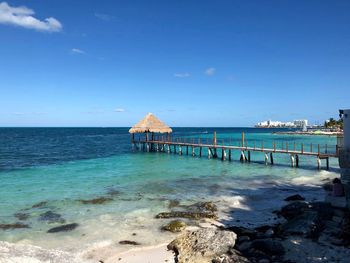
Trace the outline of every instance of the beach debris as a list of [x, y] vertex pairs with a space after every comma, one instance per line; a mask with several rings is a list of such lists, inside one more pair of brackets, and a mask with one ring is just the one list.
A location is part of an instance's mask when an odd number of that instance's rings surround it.
[[119, 244], [124, 245], [137, 245], [135, 246], [140, 245], [141, 245], [141, 244], [135, 241], [125, 240], [121, 240], [123, 241], [119, 241]]
[[237, 237], [235, 233], [231, 231], [226, 231], [217, 229], [209, 228], [204, 228], [194, 231], [188, 231], [183, 234], [179, 236], [174, 240], [167, 246], [169, 250], [173, 250], [175, 253], [175, 262], [182, 263], [187, 262], [196, 263], [211, 262], [214, 258], [226, 253], [235, 245], [236, 237]]
[[38, 203], [37, 203], [33, 205], [32, 204], [32, 208], [39, 208], [44, 206], [47, 205], [47, 201], [43, 201]]
[[284, 199], [284, 201], [304, 201], [305, 199], [305, 198], [298, 194], [297, 194], [290, 196]]
[[31, 216], [27, 213], [23, 213], [19, 212], [17, 213], [14, 214], [14, 215], [17, 219], [22, 221], [26, 220]]
[[56, 227], [52, 228], [47, 231], [47, 233], [51, 233], [64, 232], [72, 231], [73, 230], [79, 226], [80, 225], [76, 223], [72, 223], [70, 224], [63, 225]]
[[111, 201], [114, 199], [107, 197], [97, 197], [97, 198], [85, 200], [79, 199], [81, 200], [77, 200], [80, 202], [84, 204], [103, 204], [107, 202]]
[[61, 223], [61, 224], [65, 223], [65, 219], [59, 214], [51, 211], [47, 211], [47, 212], [40, 214], [39, 219], [37, 220], [42, 221], [47, 221], [49, 223]]
[[18, 223], [6, 224], [0, 224], [0, 229], [6, 230], [11, 229], [29, 228], [29, 225], [20, 223], [16, 222]]
[[187, 225], [184, 221], [178, 220], [174, 220], [170, 222], [162, 227], [162, 230], [173, 232], [173, 233], [180, 232], [185, 229]]

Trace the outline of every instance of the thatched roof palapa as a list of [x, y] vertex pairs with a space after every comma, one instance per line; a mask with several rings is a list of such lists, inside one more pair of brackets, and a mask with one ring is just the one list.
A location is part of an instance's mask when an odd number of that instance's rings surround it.
[[172, 129], [164, 123], [151, 113], [148, 113], [144, 118], [132, 127], [129, 131], [129, 133], [142, 133], [146, 132], [163, 133], [171, 133]]

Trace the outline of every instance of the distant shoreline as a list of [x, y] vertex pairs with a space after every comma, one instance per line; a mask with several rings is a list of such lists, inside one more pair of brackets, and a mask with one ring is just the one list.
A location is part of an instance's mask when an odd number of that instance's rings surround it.
[[292, 135], [317, 135], [330, 136], [334, 136], [343, 135], [343, 132], [336, 132], [322, 131], [319, 130], [315, 131], [287, 131], [277, 132], [273, 132], [273, 134], [277, 134]]

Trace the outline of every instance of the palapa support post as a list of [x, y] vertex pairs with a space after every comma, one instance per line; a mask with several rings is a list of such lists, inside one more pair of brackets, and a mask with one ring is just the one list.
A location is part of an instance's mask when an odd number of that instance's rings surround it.
[[217, 143], [216, 131], [214, 131], [214, 140], [213, 138], [214, 149], [213, 158], [216, 159], [217, 157], [217, 151], [216, 147]]
[[291, 166], [292, 167], [296, 166], [295, 165], [295, 160], [294, 155], [290, 154]]
[[274, 163], [273, 154], [271, 151], [270, 156], [270, 164], [273, 165]]
[[295, 156], [295, 161], [297, 169], [299, 166], [299, 157], [297, 153]]
[[267, 153], [264, 153], [265, 166], [266, 165], [268, 165], [268, 160], [269, 158]]
[[176, 154], [176, 145], [174, 143], [173, 147], [174, 145], [174, 154]]
[[245, 162], [247, 160], [245, 156], [244, 151], [241, 151], [240, 160], [241, 162]]
[[242, 134], [242, 147], [245, 147], [245, 135], [243, 131]]
[[226, 158], [226, 153], [224, 148], [222, 148], [221, 159], [223, 162]]

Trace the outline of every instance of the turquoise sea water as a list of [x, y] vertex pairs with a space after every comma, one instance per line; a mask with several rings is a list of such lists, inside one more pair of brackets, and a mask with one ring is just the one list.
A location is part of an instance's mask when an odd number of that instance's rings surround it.
[[[187, 156], [162, 153], [146, 153], [132, 150], [127, 128], [5, 128], [0, 130], [0, 224], [8, 224], [18, 222], [27, 224], [30, 228], [18, 229], [0, 230], [0, 240], [4, 241], [38, 245], [43, 247], [70, 250], [78, 249], [83, 250], [92, 246], [117, 244], [120, 239], [135, 239], [145, 245], [154, 244], [169, 239], [173, 235], [159, 231], [161, 226], [166, 221], [153, 218], [157, 213], [169, 210], [169, 200], [178, 200], [185, 205], [204, 200], [213, 201], [219, 206], [221, 223], [230, 224], [239, 220], [240, 224], [260, 224], [273, 219], [271, 212], [280, 204], [286, 195], [299, 192], [309, 199], [323, 198], [323, 191], [320, 185], [323, 179], [337, 176], [339, 172], [337, 161], [332, 158], [330, 171], [316, 170], [316, 157], [300, 157], [300, 168], [291, 168], [289, 155], [275, 155], [275, 165], [265, 165], [263, 153], [252, 154], [252, 163], [239, 163], [239, 152], [234, 153], [232, 162]], [[326, 136], [277, 135], [268, 129], [235, 128], [174, 128], [174, 137], [211, 139], [213, 131], [217, 130], [218, 142], [223, 139], [234, 144], [240, 140], [243, 130], [248, 144], [259, 143], [263, 140], [266, 148], [275, 140], [277, 145], [288, 142], [291, 146], [297, 143], [327, 145], [329, 151], [335, 150], [336, 138]], [[57, 213], [68, 223], [78, 223], [79, 227], [71, 232], [53, 234], [45, 233], [48, 229], [63, 224], [59, 222], [50, 222], [40, 219], [40, 215], [48, 211]], [[84, 204], [78, 200], [94, 199], [98, 197], [105, 197], [113, 200], [102, 204]], [[25, 213], [29, 219], [21, 220], [15, 217], [15, 213]], [[32, 207], [41, 202], [46, 202], [38, 207]]]

